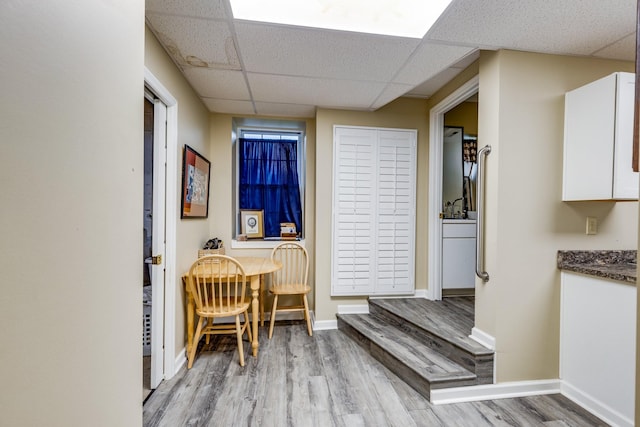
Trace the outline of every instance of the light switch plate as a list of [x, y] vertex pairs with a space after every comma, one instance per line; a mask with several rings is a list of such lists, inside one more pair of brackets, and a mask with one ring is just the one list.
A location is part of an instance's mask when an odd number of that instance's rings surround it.
[[596, 217], [587, 217], [586, 222], [586, 234], [589, 235], [593, 235], [597, 234], [598, 229], [597, 231], [598, 226]]

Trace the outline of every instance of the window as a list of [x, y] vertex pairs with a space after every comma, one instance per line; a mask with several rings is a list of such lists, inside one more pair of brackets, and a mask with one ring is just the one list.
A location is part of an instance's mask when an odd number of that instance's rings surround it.
[[[280, 235], [280, 223], [286, 222], [295, 223], [297, 231], [302, 236], [303, 228], [304, 162], [304, 131], [296, 129], [262, 128], [243, 126], [236, 129], [237, 138], [236, 143], [236, 196], [237, 218], [241, 209], [263, 210], [264, 230], [265, 239], [277, 239]], [[240, 234], [238, 225], [236, 234]]]

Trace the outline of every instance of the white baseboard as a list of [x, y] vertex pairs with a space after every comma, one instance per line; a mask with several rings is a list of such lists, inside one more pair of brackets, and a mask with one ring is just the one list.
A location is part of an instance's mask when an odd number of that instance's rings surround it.
[[415, 290], [415, 294], [414, 295], [415, 298], [420, 298], [427, 299], [428, 297], [428, 291], [425, 289], [417, 289], [419, 290]]
[[337, 320], [326, 320], [324, 321], [315, 321], [313, 324], [313, 329], [314, 331], [321, 330], [333, 330], [337, 329]]
[[369, 305], [367, 304], [362, 304], [354, 305], [356, 304], [352, 305], [338, 305], [338, 314], [368, 314], [369, 312]]
[[171, 377], [179, 372], [181, 368], [185, 365], [187, 361], [186, 354], [186, 347], [179, 352], [179, 353], [176, 357], [174, 363], [175, 371]]
[[561, 388], [560, 380], [541, 380], [537, 381], [525, 381], [483, 385], [433, 390], [431, 392], [431, 401], [434, 405], [498, 399], [548, 394], [561, 393]]
[[563, 395], [609, 424], [613, 426], [619, 426], [632, 427], [634, 424], [634, 420], [624, 415], [566, 382], [562, 380], [561, 385], [561, 391]]
[[496, 350], [496, 343], [494, 337], [479, 329], [473, 326], [471, 334], [469, 337], [484, 346], [492, 350]]

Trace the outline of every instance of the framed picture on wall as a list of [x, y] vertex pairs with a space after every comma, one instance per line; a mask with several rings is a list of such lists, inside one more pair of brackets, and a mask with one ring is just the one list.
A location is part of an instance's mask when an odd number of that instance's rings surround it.
[[241, 233], [245, 235], [248, 239], [255, 238], [264, 238], [263, 217], [263, 210], [241, 210]]
[[181, 218], [208, 218], [209, 185], [210, 181], [210, 162], [190, 147], [185, 144], [183, 158], [182, 183], [182, 189]]

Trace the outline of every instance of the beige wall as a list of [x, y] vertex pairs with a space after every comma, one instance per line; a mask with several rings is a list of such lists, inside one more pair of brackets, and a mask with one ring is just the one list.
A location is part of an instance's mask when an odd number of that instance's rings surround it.
[[478, 119], [478, 102], [463, 102], [444, 114], [444, 122], [445, 126], [460, 127], [464, 127], [464, 135], [477, 135]]
[[[497, 349], [497, 378], [499, 382], [523, 380], [558, 378], [559, 324], [559, 273], [556, 267], [556, 255], [558, 249], [636, 249], [638, 237], [638, 204], [634, 202], [561, 202], [562, 176], [564, 93], [615, 71], [634, 71], [634, 63], [536, 54], [510, 51], [482, 52], [480, 62], [479, 138], [493, 147], [487, 161], [486, 224], [487, 242], [486, 261], [491, 280], [485, 284], [476, 282], [476, 327], [495, 337]], [[588, 236], [584, 233], [586, 216], [596, 216], [599, 222], [599, 235]]]
[[[272, 249], [231, 249], [231, 241], [235, 237], [233, 216], [234, 196], [233, 173], [234, 175], [232, 138], [233, 120], [234, 116], [230, 115], [212, 113], [210, 117], [210, 145], [209, 154], [212, 164], [209, 236], [222, 238], [226, 247], [225, 253], [232, 256], [269, 256]], [[304, 205], [305, 209], [305, 245], [310, 255], [310, 285], [314, 285], [315, 251], [315, 178], [315, 119], [285, 118], [279, 116], [276, 120], [304, 121], [306, 125], [306, 184]], [[314, 307], [314, 295], [310, 295], [309, 300], [312, 310]], [[255, 117], [251, 118], [270, 119], [267, 117]], [[269, 308], [269, 300], [265, 306]]]
[[143, 118], [144, 0], [122, 1], [31, 2], [5, 1], [0, 4], [0, 180], [0, 282], [2, 289], [0, 300], [0, 384], [0, 424], [8, 426], [134, 426], [142, 424], [142, 347], [141, 254], [142, 248]]
[[[323, 237], [316, 239], [316, 319], [321, 321], [334, 320], [339, 304], [366, 304], [366, 297], [331, 297], [331, 242], [333, 146], [333, 125], [342, 125], [418, 129], [417, 190], [417, 218], [426, 217], [427, 213], [428, 141], [428, 130], [426, 101], [417, 99], [402, 98], [374, 112], [361, 112], [337, 110], [318, 109], [317, 116], [316, 167], [316, 234]], [[426, 265], [427, 257], [427, 228], [425, 222], [418, 221], [416, 225], [416, 289], [425, 289], [427, 281]]]
[[[181, 176], [184, 145], [188, 145], [204, 156], [208, 157], [210, 142], [210, 119], [208, 110], [160, 45], [149, 29], [145, 25], [145, 67], [155, 76], [177, 101], [178, 119], [178, 142], [175, 167], [178, 172], [176, 176], [178, 193], [176, 200], [172, 201], [178, 218], [176, 226], [176, 268], [174, 281], [175, 286], [172, 290], [168, 283], [166, 292], [173, 292], [175, 296], [176, 321], [175, 326], [175, 347], [172, 351], [174, 358], [179, 356], [180, 352], [184, 349], [186, 341], [185, 337], [186, 321], [184, 291], [181, 276], [190, 266], [197, 255], [197, 251], [209, 237], [209, 219], [180, 219]], [[213, 218], [209, 212], [209, 218]]]

